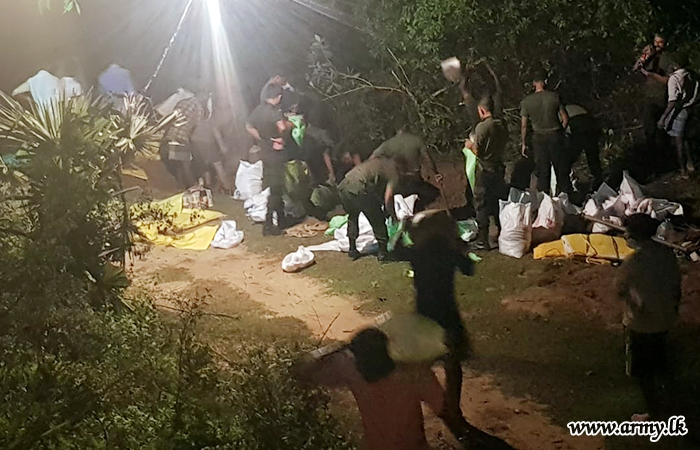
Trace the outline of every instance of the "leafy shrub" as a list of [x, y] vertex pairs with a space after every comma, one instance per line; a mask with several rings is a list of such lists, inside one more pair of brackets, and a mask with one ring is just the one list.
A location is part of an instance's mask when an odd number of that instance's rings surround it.
[[202, 315], [196, 303], [184, 305], [177, 321], [165, 320], [146, 298], [123, 300], [128, 281], [123, 270], [123, 256], [132, 246], [133, 229], [122, 194], [121, 167], [132, 155], [157, 147], [162, 124], [155, 124], [137, 102], [123, 114], [116, 113], [99, 101], [81, 97], [67, 101], [63, 100], [46, 109], [26, 109], [6, 97], [0, 108], [0, 156], [19, 150], [29, 155], [21, 171], [0, 172], [0, 407], [0, 448], [11, 450], [44, 449], [188, 449], [349, 448], [327, 412], [327, 400], [320, 392], [299, 390], [289, 373], [293, 349], [280, 348], [257, 350], [223, 367], [198, 335], [197, 323]]

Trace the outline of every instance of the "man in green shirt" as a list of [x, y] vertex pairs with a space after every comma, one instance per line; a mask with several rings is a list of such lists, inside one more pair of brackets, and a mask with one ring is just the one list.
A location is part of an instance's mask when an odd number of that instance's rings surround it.
[[[282, 196], [284, 189], [286, 155], [285, 150], [283, 135], [287, 128], [285, 119], [279, 108], [282, 96], [282, 87], [273, 86], [264, 91], [266, 98], [265, 102], [259, 105], [251, 114], [246, 125], [246, 130], [256, 141], [262, 150], [263, 172], [263, 187], [270, 188], [266, 221], [263, 230], [263, 235], [278, 235], [282, 233], [279, 224], [284, 216], [284, 208]], [[276, 212], [279, 225], [274, 225], [273, 216]]]
[[362, 163], [351, 170], [339, 185], [340, 196], [343, 207], [348, 214], [348, 235], [350, 243], [349, 255], [354, 261], [360, 257], [356, 244], [359, 233], [359, 219], [360, 213], [364, 213], [370, 223], [379, 246], [378, 258], [381, 262], [388, 258], [387, 248], [388, 236], [385, 220], [385, 210], [393, 214], [393, 202], [394, 192], [398, 187], [402, 173], [406, 174], [408, 164], [401, 156], [396, 159], [380, 158], [372, 158]]
[[382, 143], [372, 154], [371, 158], [389, 158], [394, 159], [398, 157], [402, 157], [409, 164], [409, 168], [416, 172], [420, 171], [422, 161], [425, 150], [425, 144], [422, 138], [416, 135], [400, 130], [395, 136]]
[[489, 224], [491, 216], [495, 217], [497, 224], [499, 213], [499, 199], [504, 199], [506, 195], [506, 187], [504, 179], [504, 167], [502, 158], [508, 139], [508, 132], [504, 123], [501, 119], [493, 117], [492, 113], [494, 106], [491, 97], [486, 97], [478, 104], [478, 112], [481, 122], [476, 126], [474, 136], [466, 141], [465, 146], [473, 152], [478, 158], [474, 191], [476, 216], [479, 228], [479, 237], [476, 244], [479, 249], [490, 249], [489, 239]]
[[533, 80], [535, 92], [524, 99], [521, 105], [521, 120], [522, 152], [524, 156], [528, 156], [528, 147], [529, 127], [533, 130], [532, 141], [535, 163], [535, 169], [538, 180], [538, 190], [545, 192], [549, 192], [551, 177], [551, 167], [553, 166], [557, 179], [558, 191], [571, 194], [573, 190], [569, 175], [570, 169], [565, 149], [565, 138], [564, 131], [567, 127], [569, 119], [565, 109], [561, 103], [558, 94], [546, 89], [546, 76], [545, 72], [538, 72]]

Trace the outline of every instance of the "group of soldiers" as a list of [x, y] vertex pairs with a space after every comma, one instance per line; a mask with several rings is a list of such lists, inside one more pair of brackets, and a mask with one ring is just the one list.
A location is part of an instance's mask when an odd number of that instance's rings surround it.
[[[267, 218], [263, 230], [264, 235], [281, 234], [282, 227], [277, 219], [285, 216], [283, 203], [285, 164], [291, 159], [300, 158], [306, 161], [315, 183], [336, 183], [341, 203], [348, 216], [349, 255], [353, 260], [361, 257], [356, 245], [359, 229], [359, 216], [363, 213], [371, 225], [379, 247], [378, 256], [381, 261], [389, 258], [385, 218], [394, 212], [394, 194], [402, 187], [401, 194], [408, 194], [406, 186], [420, 186], [424, 179], [433, 178], [440, 186], [442, 178], [422, 138], [406, 129], [400, 129], [397, 134], [376, 148], [367, 160], [361, 161], [357, 155], [346, 152], [339, 157], [333, 132], [318, 124], [311, 110], [292, 89], [282, 75], [276, 75], [262, 88], [260, 104], [249, 117], [246, 128], [258, 146], [263, 164], [263, 186], [270, 189]], [[594, 118], [580, 106], [562, 104], [557, 93], [546, 89], [546, 75], [542, 73], [533, 77], [534, 92], [522, 101], [522, 153], [533, 160], [540, 190], [549, 191], [552, 167], [557, 178], [557, 191], [571, 193], [573, 189], [570, 177], [571, 167], [579, 154], [585, 152], [595, 185], [603, 182], [598, 145], [601, 132]], [[495, 96], [485, 96], [475, 105], [479, 121], [464, 145], [478, 157], [475, 182], [471, 187], [479, 231], [476, 249], [493, 249], [495, 245], [488, 232], [492, 218], [498, 223], [499, 200], [507, 196], [504, 159], [509, 133]], [[292, 137], [299, 124], [291, 119], [303, 115], [304, 142], [299, 146]], [[349, 165], [347, 172], [339, 169], [338, 165]], [[571, 135], [565, 137], [567, 126]]]

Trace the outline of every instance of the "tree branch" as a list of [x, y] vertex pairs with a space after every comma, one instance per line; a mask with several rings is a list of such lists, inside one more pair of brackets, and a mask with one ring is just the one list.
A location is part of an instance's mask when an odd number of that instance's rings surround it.
[[29, 234], [19, 230], [0, 228], [0, 233], [29, 238]]

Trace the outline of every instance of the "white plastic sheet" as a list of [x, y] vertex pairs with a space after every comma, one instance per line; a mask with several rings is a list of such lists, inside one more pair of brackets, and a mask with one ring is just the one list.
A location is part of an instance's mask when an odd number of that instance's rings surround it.
[[244, 239], [244, 232], [237, 229], [237, 223], [233, 220], [224, 220], [216, 234], [211, 244], [211, 248], [226, 249], [230, 249], [239, 245]]
[[315, 258], [313, 253], [308, 249], [303, 246], [299, 246], [297, 251], [289, 254], [282, 260], [282, 268], [284, 272], [291, 273], [300, 271], [312, 265]]
[[501, 232], [499, 238], [499, 252], [505, 255], [516, 258], [522, 258], [529, 251], [532, 238], [532, 205], [514, 202], [501, 201], [499, 218], [501, 226]]
[[[356, 243], [358, 251], [363, 254], [368, 254], [377, 250], [377, 242], [370, 223], [364, 214], [360, 214], [359, 221], [359, 235]], [[349, 252], [349, 239], [347, 235], [347, 223], [345, 225], [334, 232], [334, 240], [323, 244], [309, 247], [307, 249], [313, 252], [322, 251]]]
[[238, 200], [248, 200], [253, 198], [262, 192], [263, 162], [259, 161], [254, 164], [246, 161], [241, 161], [238, 168], [235, 181], [236, 189], [233, 197]]

